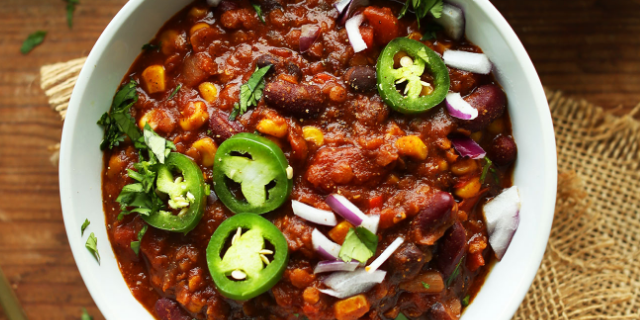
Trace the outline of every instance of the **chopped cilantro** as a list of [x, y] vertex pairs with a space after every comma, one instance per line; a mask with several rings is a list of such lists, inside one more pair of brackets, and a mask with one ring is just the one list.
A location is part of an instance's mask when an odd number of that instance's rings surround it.
[[399, 313], [397, 317], [393, 320], [408, 320], [408, 319], [404, 314], [400, 313]]
[[460, 273], [460, 267], [464, 259], [464, 257], [463, 256], [457, 264], [454, 270], [448, 278], [447, 277], [446, 283], [447, 287], [450, 286], [454, 279], [457, 278]]
[[262, 10], [260, 6], [261, 5], [256, 4], [252, 2], [251, 4], [254, 9], [255, 10], [257, 14], [259, 19], [260, 19], [263, 24], [266, 24], [265, 19], [264, 21]]
[[500, 184], [500, 181], [499, 176], [497, 172], [494, 168], [491, 168], [489, 169], [493, 176], [496, 183], [496, 184]]
[[145, 51], [158, 50], [160, 49], [160, 43], [157, 45], [152, 44], [150, 43], [146, 43], [148, 44], [144, 44], [141, 49]]
[[97, 246], [97, 239], [94, 233], [92, 232], [86, 242], [85, 246], [94, 256], [98, 262], [99, 264], [100, 262], [100, 257]]
[[485, 164], [482, 171], [480, 178], [480, 183], [484, 183], [486, 176], [490, 168], [493, 164], [491, 160], [487, 157], [485, 156], [483, 160], [485, 161]]
[[429, 13], [436, 18], [440, 18], [442, 14], [443, 8], [443, 0], [407, 0], [401, 10], [398, 17], [399, 19], [403, 17], [411, 6], [417, 18], [418, 27], [420, 27], [420, 20], [426, 17]]
[[81, 235], [83, 235], [86, 228], [90, 225], [90, 221], [87, 219], [85, 219], [85, 220], [81, 227]]
[[66, 8], [67, 14], [67, 23], [69, 28], [73, 28], [73, 15], [77, 4], [79, 4], [79, 0], [63, 0], [68, 3], [67, 4]]
[[133, 80], [131, 80], [119, 90], [114, 97], [110, 112], [104, 113], [97, 123], [104, 127], [104, 134], [103, 139], [100, 145], [100, 150], [111, 149], [116, 146], [125, 139], [125, 135], [129, 136], [132, 141], [137, 141], [141, 136], [140, 131], [136, 125], [134, 120], [129, 111], [131, 107], [138, 99], [136, 88], [138, 84]]
[[354, 259], [363, 263], [366, 263], [368, 259], [374, 255], [378, 244], [378, 237], [370, 231], [362, 227], [358, 227], [354, 229], [352, 227], [348, 232], [338, 256], [344, 261], [348, 262]]
[[86, 308], [82, 308], [82, 311], [81, 320], [93, 320], [93, 317], [87, 312]]
[[174, 90], [171, 94], [168, 99], [171, 100], [180, 90], [182, 86], [180, 83]]
[[436, 38], [436, 33], [439, 31], [443, 30], [442, 26], [438, 24], [432, 23], [433, 24], [428, 24], [424, 29], [424, 33], [421, 39], [420, 40], [422, 41], [434, 39]]
[[470, 300], [470, 296], [468, 295], [464, 297], [462, 301], [462, 305], [465, 307], [469, 305]]
[[43, 42], [45, 37], [47, 33], [46, 31], [41, 31], [41, 30], [33, 33], [28, 36], [23, 43], [20, 50], [22, 54], [26, 55], [27, 54], [37, 46]]
[[257, 106], [259, 100], [261, 99], [265, 85], [264, 77], [271, 67], [271, 64], [262, 68], [255, 67], [256, 69], [247, 82], [240, 87], [240, 103], [234, 105], [234, 108], [229, 117], [229, 120], [233, 121], [237, 116], [245, 113], [248, 107]]
[[422, 286], [426, 289], [430, 289], [430, 285], [424, 282], [422, 282]]
[[138, 256], [139, 252], [141, 241], [143, 237], [146, 233], [148, 228], [148, 225], [145, 224], [142, 229], [138, 232], [137, 237], [138, 240], [136, 241], [132, 241], [130, 245], [132, 250], [137, 254]]

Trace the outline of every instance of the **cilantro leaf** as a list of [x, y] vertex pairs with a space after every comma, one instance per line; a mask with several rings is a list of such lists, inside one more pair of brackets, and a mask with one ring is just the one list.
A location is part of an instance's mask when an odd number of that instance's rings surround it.
[[93, 320], [93, 317], [87, 312], [86, 308], [82, 308], [82, 311], [81, 320]]
[[449, 287], [455, 278], [457, 278], [460, 273], [460, 267], [464, 259], [464, 255], [457, 264], [454, 270], [451, 274], [447, 279], [446, 282], [447, 287]]
[[260, 19], [263, 24], [266, 24], [265, 19], [264, 21], [262, 10], [260, 6], [261, 5], [256, 4], [252, 2], [251, 4], [254, 9], [255, 10], [257, 14], [259, 19]]
[[43, 42], [47, 33], [48, 32], [40, 30], [33, 33], [28, 36], [23, 43], [20, 50], [23, 55], [27, 54], [37, 46]]
[[470, 296], [468, 295], [464, 297], [462, 301], [462, 305], [465, 307], [469, 305], [470, 301]]
[[87, 219], [85, 219], [85, 220], [81, 227], [81, 235], [83, 235], [86, 228], [90, 225], [90, 221]]
[[[255, 67], [256, 69], [247, 82], [241, 86], [240, 91], [240, 105], [234, 105], [234, 110], [232, 111], [232, 115], [236, 112], [236, 116], [244, 114], [247, 110], [247, 108], [253, 106], [257, 106], [258, 102], [262, 97], [263, 91], [265, 84], [264, 77], [271, 67], [271, 64], [262, 68]], [[235, 117], [232, 119], [235, 120]], [[230, 117], [231, 120], [231, 114]]]
[[232, 110], [229, 115], [229, 121], [234, 121], [237, 117], [240, 111], [240, 107], [238, 103], [235, 103]]
[[179, 84], [174, 90], [170, 96], [169, 96], [168, 100], [171, 100], [180, 90], [182, 86], [182, 84]]
[[424, 282], [422, 282], [422, 286], [426, 289], [430, 289], [430, 285]]
[[160, 43], [157, 45], [152, 44], [150, 43], [146, 43], [148, 44], [144, 44], [141, 49], [145, 51], [150, 50], [159, 50], [160, 48]]
[[485, 156], [484, 158], [485, 164], [482, 171], [480, 178], [480, 183], [484, 183], [486, 176], [489, 170], [493, 163], [492, 162], [489, 158]]
[[402, 18], [406, 13], [409, 9], [409, 6], [411, 6], [415, 15], [416, 15], [418, 27], [420, 28], [420, 20], [426, 17], [429, 13], [436, 18], [440, 18], [442, 14], [443, 8], [443, 0], [407, 0], [401, 10], [398, 16], [398, 19]]
[[142, 136], [133, 118], [129, 112], [132, 105], [137, 102], [138, 98], [136, 89], [137, 83], [133, 80], [131, 80], [119, 90], [114, 97], [111, 107], [111, 111], [102, 115], [98, 122], [104, 129], [104, 134], [103, 139], [100, 145], [101, 150], [110, 149], [116, 146], [125, 139], [124, 135], [127, 135], [133, 141], [137, 140]]
[[348, 262], [354, 259], [363, 263], [364, 263], [375, 254], [378, 242], [377, 236], [370, 231], [362, 227], [358, 227], [354, 229], [352, 227], [348, 232], [338, 256], [344, 261]]
[[433, 23], [428, 25], [424, 27], [424, 33], [420, 41], [430, 40], [436, 38], [436, 33], [439, 31], [443, 30], [442, 26], [438, 24]]
[[144, 142], [150, 151], [153, 152], [159, 163], [164, 163], [165, 159], [171, 151], [176, 149], [174, 144], [168, 141], [159, 135], [146, 123], [144, 129], [143, 138], [144, 136]]
[[137, 237], [138, 240], [136, 241], [132, 241], [130, 245], [132, 250], [134, 251], [137, 256], [139, 253], [140, 245], [143, 237], [146, 233], [148, 228], [148, 225], [145, 224], [142, 229], [138, 232]]
[[98, 262], [99, 264], [100, 262], [100, 257], [97, 246], [97, 239], [94, 233], [92, 232], [86, 242], [85, 246], [94, 256]]
[[431, 8], [429, 11], [436, 19], [441, 17], [443, 10], [443, 1], [436, 1], [436, 2]]
[[63, 0], [68, 3], [67, 4], [66, 8], [67, 12], [67, 23], [69, 28], [72, 28], [73, 26], [73, 15], [77, 4], [79, 4], [79, 0]]
[[398, 14], [398, 19], [401, 19], [406, 13], [412, 1], [411, 0], [407, 0], [401, 9], [399, 15]]
[[408, 320], [408, 319], [404, 314], [400, 313], [399, 313], [397, 317], [393, 320]]

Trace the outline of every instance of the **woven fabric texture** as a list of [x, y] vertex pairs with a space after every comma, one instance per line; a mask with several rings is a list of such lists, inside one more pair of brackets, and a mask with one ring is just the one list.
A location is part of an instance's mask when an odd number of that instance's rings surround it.
[[[513, 320], [573, 319], [580, 320], [621, 319], [640, 319], [640, 242], [640, 172], [640, 123], [632, 117], [640, 110], [640, 105], [625, 117], [617, 117], [583, 101], [577, 101], [563, 97], [562, 93], [546, 90], [554, 125], [558, 156], [558, 193], [553, 227], [544, 259], [528, 293]], [[51, 106], [64, 118], [72, 89], [85, 58], [43, 67], [41, 68], [41, 86], [49, 97]], [[50, 148], [55, 151], [59, 144]], [[51, 160], [57, 159], [55, 152]]]

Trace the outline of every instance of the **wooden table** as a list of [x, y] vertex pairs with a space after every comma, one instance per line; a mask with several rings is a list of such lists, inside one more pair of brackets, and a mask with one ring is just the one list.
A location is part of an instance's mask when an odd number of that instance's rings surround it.
[[[103, 29], [126, 0], [82, 0], [75, 14], [75, 27], [71, 30], [66, 26], [65, 3], [61, 0], [4, 0], [0, 10], [0, 264], [10, 280], [30, 319], [79, 319], [82, 307], [86, 307], [96, 319], [102, 319], [79, 275], [69, 248], [63, 224], [59, 201], [57, 168], [51, 164], [47, 147], [58, 142], [62, 125], [57, 114], [50, 110], [38, 80], [40, 66], [87, 55]], [[532, 58], [544, 85], [584, 98], [609, 109], [622, 105], [618, 112], [628, 111], [640, 101], [640, 0], [494, 0], [495, 4], [517, 32]], [[27, 56], [19, 54], [21, 44], [28, 34], [40, 29], [49, 31], [44, 44]], [[6, 319], [0, 311], [0, 320]]]

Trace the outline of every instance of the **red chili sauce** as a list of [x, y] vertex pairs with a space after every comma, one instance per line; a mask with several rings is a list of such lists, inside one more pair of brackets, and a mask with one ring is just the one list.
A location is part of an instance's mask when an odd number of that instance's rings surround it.
[[[248, 0], [224, 1], [217, 8], [209, 8], [205, 1], [197, 1], [171, 18], [150, 43], [159, 47], [143, 50], [122, 82], [138, 81], [138, 100], [130, 111], [140, 127], [145, 122], [200, 166], [210, 185], [212, 177], [213, 154], [222, 142], [236, 132], [258, 132], [281, 147], [294, 171], [294, 187], [290, 198], [321, 209], [331, 210], [323, 200], [331, 193], [342, 194], [366, 213], [381, 215], [375, 259], [396, 237], [403, 236], [407, 240], [380, 269], [387, 271], [385, 281], [359, 296], [339, 300], [319, 292], [322, 277], [312, 272], [319, 259], [311, 244], [311, 232], [315, 227], [340, 244], [346, 231], [314, 225], [294, 215], [289, 201], [275, 211], [262, 215], [280, 229], [288, 241], [290, 260], [282, 279], [269, 291], [246, 302], [229, 300], [218, 293], [207, 268], [205, 249], [218, 225], [233, 214], [219, 201], [208, 203], [199, 225], [186, 235], [150, 228], [142, 240], [139, 256], [129, 246], [145, 223], [136, 213], [119, 220], [120, 206], [115, 200], [124, 186], [132, 182], [126, 173], [139, 158], [130, 140], [104, 154], [103, 196], [108, 234], [123, 275], [134, 296], [158, 319], [299, 319], [394, 319], [401, 313], [412, 319], [458, 319], [464, 307], [480, 288], [493, 259], [480, 206], [512, 183], [512, 159], [494, 165], [483, 182], [479, 182], [485, 161], [461, 157], [451, 145], [450, 134], [469, 135], [491, 154], [501, 157], [501, 140], [510, 139], [511, 127], [507, 110], [475, 133], [460, 127], [447, 111], [444, 103], [420, 115], [405, 115], [392, 111], [376, 92], [358, 93], [343, 79], [349, 68], [366, 65], [375, 66], [379, 54], [390, 39], [407, 36], [418, 41], [422, 38], [413, 15], [396, 20], [401, 5], [387, 1], [372, 1], [360, 30], [369, 49], [356, 54], [349, 43], [346, 30], [337, 24], [338, 12], [331, 6], [335, 0], [266, 0], [261, 3], [265, 24], [261, 22]], [[263, 100], [232, 122], [228, 116], [240, 95], [239, 88], [255, 71], [257, 62], [269, 58], [276, 67], [265, 79], [276, 86], [311, 87], [309, 98], [320, 107], [317, 114], [300, 114], [295, 103], [274, 105]], [[477, 88], [488, 85], [498, 88], [493, 77], [449, 68], [451, 91], [462, 95], [483, 94]], [[441, 55], [447, 49], [483, 52], [466, 40], [452, 41], [439, 31], [435, 38], [421, 41]], [[312, 24], [321, 28], [321, 35], [305, 53], [298, 51], [302, 25]], [[159, 69], [163, 69], [162, 82], [150, 82], [143, 78]], [[374, 19], [391, 23], [395, 28], [383, 28], [370, 22]]]

